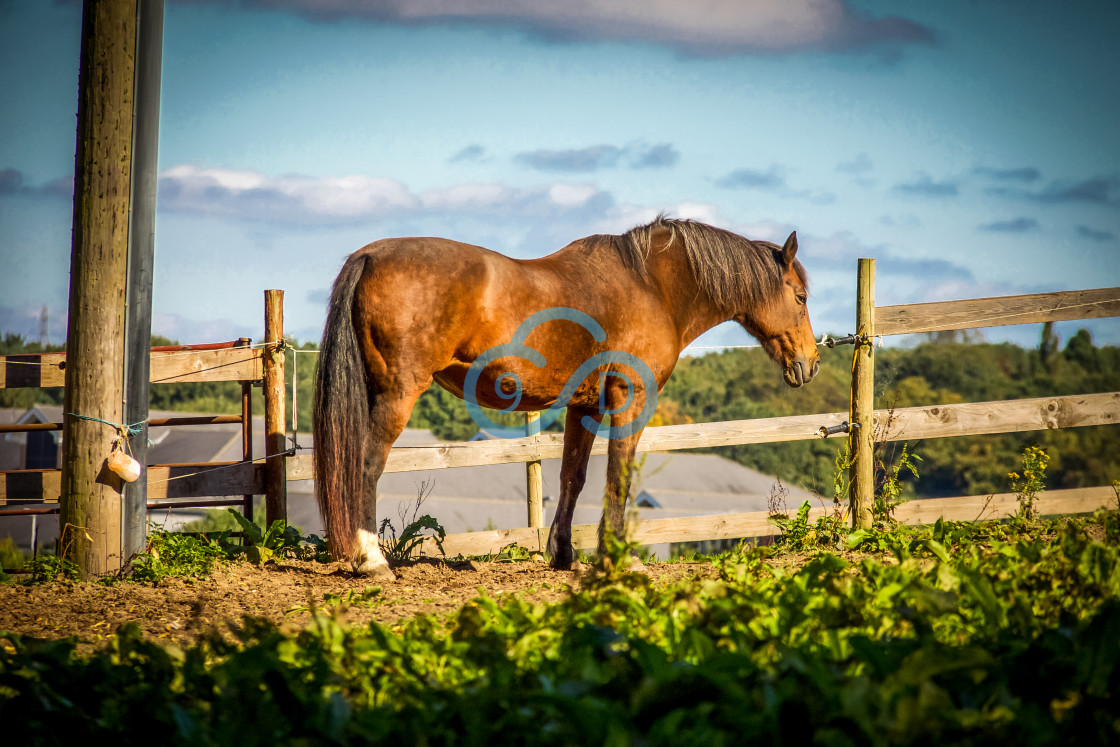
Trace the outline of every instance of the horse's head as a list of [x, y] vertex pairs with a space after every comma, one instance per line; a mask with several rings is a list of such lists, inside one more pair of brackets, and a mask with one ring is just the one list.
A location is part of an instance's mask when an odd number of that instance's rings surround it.
[[790, 235], [782, 248], [772, 245], [781, 280], [776, 292], [761, 300], [755, 308], [738, 319], [748, 332], [758, 340], [771, 358], [783, 366], [785, 383], [795, 388], [809, 382], [819, 372], [819, 356], [806, 304], [807, 294], [807, 281], [804, 269], [795, 257], [797, 250], [797, 238], [795, 232]]

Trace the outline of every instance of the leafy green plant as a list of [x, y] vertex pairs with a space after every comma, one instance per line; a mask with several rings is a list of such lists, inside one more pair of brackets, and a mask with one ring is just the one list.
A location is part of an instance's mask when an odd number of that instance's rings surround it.
[[[431, 515], [419, 515], [420, 508], [434, 487], [434, 482], [425, 480], [419, 485], [417, 498], [411, 505], [411, 514], [405, 506], [398, 507], [398, 516], [403, 528], [399, 537], [391, 520], [387, 517], [380, 523], [379, 532], [381, 549], [387, 559], [393, 561], [406, 561], [422, 554], [424, 542], [430, 538], [434, 540], [441, 556], [445, 556], [443, 541], [446, 536], [446, 532], [442, 525]], [[425, 530], [433, 533], [426, 535]]]
[[489, 562], [518, 562], [531, 560], [531, 553], [529, 549], [515, 543], [511, 543], [501, 548], [497, 555], [488, 556]]
[[[229, 509], [219, 508], [212, 508], [205, 511], [201, 517], [183, 525], [180, 531], [187, 533], [197, 533], [209, 536], [217, 536], [227, 530], [234, 532], [241, 531], [242, 526]], [[266, 528], [263, 507], [257, 506], [253, 513], [253, 521], [262, 531]]]
[[778, 527], [781, 533], [775, 542], [775, 547], [780, 550], [799, 552], [817, 549], [839, 547], [849, 532], [843, 521], [843, 516], [836, 510], [818, 517], [813, 524], [809, 522], [810, 505], [808, 501], [804, 501], [793, 518], [777, 512], [767, 517], [768, 521]]
[[315, 535], [304, 538], [297, 528], [289, 525], [283, 520], [276, 520], [265, 530], [230, 507], [229, 512], [241, 527], [245, 537], [249, 544], [245, 546], [235, 545], [229, 542], [230, 531], [222, 532], [217, 541], [231, 557], [243, 556], [252, 563], [260, 565], [273, 561], [278, 558], [293, 557], [303, 559], [327, 560], [326, 542]]
[[166, 531], [163, 527], [152, 523], [149, 527], [149, 536], [145, 550], [133, 557], [125, 570], [125, 577], [130, 581], [158, 583], [169, 577], [182, 577], [205, 578], [210, 576], [216, 562], [226, 559], [226, 553], [218, 541], [192, 535]]
[[74, 563], [58, 555], [39, 555], [38, 557], [26, 564], [25, 568], [31, 572], [27, 580], [30, 583], [44, 583], [59, 580], [76, 580], [79, 576], [79, 569]]
[[893, 525], [895, 521], [893, 514], [895, 507], [900, 503], [904, 488], [900, 476], [904, 470], [917, 479], [919, 475], [915, 462], [919, 462], [923, 459], [915, 453], [908, 453], [908, 444], [904, 442], [901, 454], [893, 466], [887, 467], [880, 459], [879, 466], [882, 476], [881, 484], [876, 492], [871, 509], [874, 524], [881, 529]]
[[[385, 601], [382, 592], [382, 586], [368, 586], [359, 592], [352, 589], [347, 591], [345, 595], [335, 594], [328, 592], [323, 594], [324, 602], [324, 607], [345, 609], [350, 606], [358, 606], [370, 608], [377, 607]], [[297, 606], [284, 611], [287, 615], [305, 612], [316, 612], [318, 608], [314, 606]]]
[[[419, 614], [390, 625], [347, 626], [340, 610], [347, 604], [378, 604], [384, 595], [371, 589], [326, 597], [306, 628], [293, 633], [266, 621], [247, 619], [226, 637], [212, 636], [181, 650], [146, 640], [137, 626], [124, 626], [107, 641], [79, 650], [77, 639], [45, 640], [0, 633], [0, 712], [20, 715], [6, 721], [5, 737], [14, 744], [53, 744], [131, 733], [155, 734], [168, 745], [256, 743], [542, 744], [732, 744], [747, 734], [760, 743], [882, 744], [1115, 744], [1120, 733], [1120, 514], [1102, 511], [1090, 518], [1046, 522], [1046, 537], [1010, 525], [942, 522], [932, 528], [897, 528], [897, 555], [887, 563], [872, 555], [855, 564], [829, 552], [816, 554], [798, 568], [770, 563], [769, 549], [745, 545], [713, 562], [719, 578], [692, 577], [667, 586], [615, 567], [574, 588], [556, 604], [505, 594], [497, 599], [481, 595], [447, 617]], [[612, 551], [619, 561], [630, 552], [621, 544]]]
[[[446, 532], [442, 525], [431, 515], [422, 515], [405, 526], [399, 538], [389, 519], [383, 520], [379, 532], [383, 552], [387, 559], [396, 561], [411, 560], [413, 556], [422, 554], [423, 543], [430, 538], [434, 540], [441, 555], [445, 555], [443, 544]], [[430, 530], [435, 534], [425, 534], [423, 530]]]
[[776, 526], [782, 532], [778, 543], [794, 550], [804, 549], [810, 530], [808, 515], [811, 509], [809, 502], [805, 500], [799, 508], [796, 516], [791, 517], [776, 512], [768, 517], [768, 521]]
[[1035, 502], [1038, 494], [1046, 489], [1046, 470], [1050, 462], [1050, 457], [1045, 451], [1037, 446], [1026, 446], [1021, 453], [1021, 466], [1022, 474], [1014, 471], [1007, 474], [1012, 491], [1016, 493], [1019, 507], [1017, 518], [1029, 521], [1038, 518], [1038, 512]]
[[833, 498], [838, 504], [842, 497], [848, 495], [850, 482], [849, 473], [850, 468], [855, 462], [855, 455], [851, 453], [850, 443], [845, 442], [842, 450], [836, 453], [832, 475]]
[[23, 551], [16, 547], [15, 543], [11, 537], [6, 537], [0, 541], [0, 581], [6, 581], [9, 577], [4, 573], [3, 569], [16, 569], [21, 567], [26, 563], [27, 559], [26, 555]]

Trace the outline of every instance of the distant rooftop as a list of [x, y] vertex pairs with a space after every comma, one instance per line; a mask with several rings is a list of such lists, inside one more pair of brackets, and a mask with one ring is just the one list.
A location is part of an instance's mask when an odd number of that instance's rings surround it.
[[[526, 468], [523, 463], [507, 464], [384, 474], [379, 483], [378, 518], [389, 518], [399, 531], [402, 513], [409, 518], [422, 491], [426, 496], [419, 513], [433, 515], [448, 533], [527, 526]], [[717, 455], [681, 451], [647, 454], [637, 475], [633, 495], [641, 496], [639, 514], [641, 518], [667, 518], [767, 510], [767, 499], [777, 487], [776, 479]], [[150, 428], [149, 464], [240, 460], [242, 449], [239, 424], [206, 425]], [[587, 481], [575, 511], [575, 524], [598, 524], [602, 507], [607, 457], [601, 454], [590, 458]], [[309, 533], [324, 533], [314, 498], [314, 481], [289, 481], [289, 520]], [[560, 459], [543, 460], [544, 523], [551, 523], [559, 493]], [[0, 409], [0, 423], [12, 423], [25, 419], [59, 422], [64, 414], [60, 406], [39, 406], [31, 410]], [[427, 430], [406, 429], [395, 444], [399, 446], [431, 445], [440, 441]], [[12, 463], [13, 447], [24, 434], [7, 434], [0, 442], [0, 469], [20, 469], [22, 465]], [[254, 417], [253, 422], [253, 453], [256, 458], [264, 454], [264, 417]], [[790, 509], [814, 498], [810, 492], [784, 485], [785, 502]], [[186, 510], [151, 518], [176, 524], [200, 515], [200, 511]], [[307, 450], [313, 445], [310, 434], [299, 434], [298, 444]], [[152, 417], [187, 416], [191, 413], [152, 411]]]

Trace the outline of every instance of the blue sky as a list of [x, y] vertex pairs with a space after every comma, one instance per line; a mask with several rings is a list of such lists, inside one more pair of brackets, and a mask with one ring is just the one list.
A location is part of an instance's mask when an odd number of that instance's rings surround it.
[[[1120, 51], [1120, 5], [1114, 2], [873, 2], [862, 0], [757, 0], [750, 2], [454, 0], [166, 0], [153, 331], [189, 343], [262, 335], [263, 289], [286, 290], [286, 330], [301, 340], [319, 339], [327, 289], [346, 255], [378, 237], [438, 234], [522, 257], [542, 256], [587, 233], [623, 231], [663, 210], [780, 243], [795, 228], [814, 287], [810, 307], [818, 333], [851, 331], [857, 256], [876, 257], [880, 305], [1120, 285]], [[50, 306], [54, 342], [61, 338], [68, 284], [81, 4], [68, 1], [0, 0], [0, 251], [7, 271], [0, 275], [0, 328], [37, 339], [39, 309]], [[1104, 320], [1059, 325], [1063, 339], [1085, 325], [1099, 342], [1120, 344], [1120, 323]], [[987, 330], [988, 339], [1036, 343], [1037, 325]], [[752, 343], [741, 329], [726, 325], [700, 339], [699, 345]]]

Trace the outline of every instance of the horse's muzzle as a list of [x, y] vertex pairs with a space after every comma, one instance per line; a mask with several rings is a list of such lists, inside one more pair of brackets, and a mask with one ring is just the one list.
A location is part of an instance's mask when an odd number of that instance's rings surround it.
[[815, 357], [811, 360], [801, 357], [785, 368], [783, 376], [786, 383], [793, 388], [799, 388], [813, 379], [819, 373], [819, 357]]

